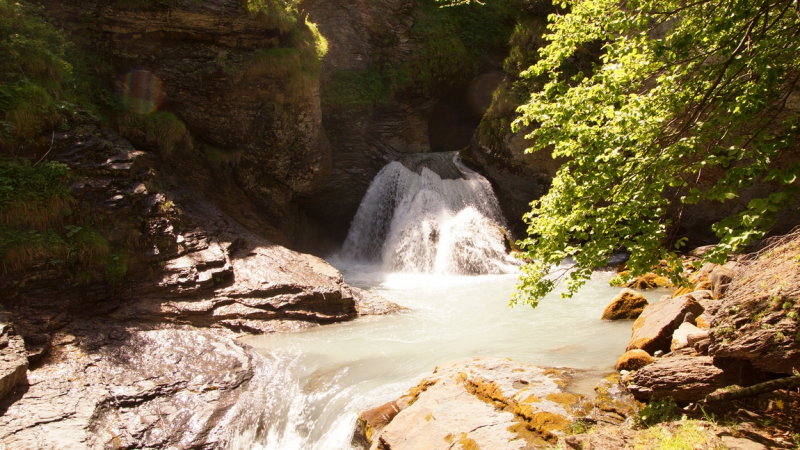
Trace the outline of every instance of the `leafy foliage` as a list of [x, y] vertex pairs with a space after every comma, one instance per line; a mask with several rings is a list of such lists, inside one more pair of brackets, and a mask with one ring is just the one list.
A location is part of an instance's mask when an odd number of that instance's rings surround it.
[[652, 426], [659, 423], [675, 420], [681, 417], [682, 412], [672, 397], [665, 397], [652, 400], [639, 412], [639, 420], [643, 426]]
[[[397, 54], [373, 55], [375, 62], [373, 68], [358, 71], [343, 70], [334, 74], [331, 81], [323, 87], [323, 101], [328, 105], [340, 107], [352, 111], [384, 104], [392, 98], [408, 94], [425, 96], [444, 92], [467, 83], [476, 75], [490, 53], [504, 53], [519, 13], [515, 0], [488, 0], [482, 3], [458, 2], [444, 2], [437, 0], [422, 0], [414, 13], [415, 21], [409, 32], [412, 55], [397, 65]], [[391, 30], [387, 35], [386, 48], [394, 48], [390, 40], [396, 37]]]
[[51, 127], [63, 121], [63, 111], [69, 107], [64, 81], [71, 76], [72, 66], [63, 58], [68, 45], [61, 34], [39, 17], [41, 11], [23, 3], [17, 3], [7, 0], [0, 0], [0, 52], [3, 56], [0, 60], [0, 146], [9, 149], [16, 146], [22, 141], [32, 138], [46, 127]]
[[[717, 260], [765, 235], [779, 211], [797, 198], [800, 164], [776, 167], [775, 160], [787, 149], [795, 148], [799, 116], [785, 107], [800, 78], [800, 18], [797, 0], [727, 1], [634, 0], [623, 3], [612, 0], [565, 1], [571, 13], [551, 16], [549, 44], [542, 52], [540, 61], [522, 74], [527, 77], [548, 76], [549, 82], [520, 109], [522, 116], [515, 125], [539, 125], [528, 137], [535, 141], [530, 151], [552, 149], [553, 156], [569, 158], [554, 180], [551, 191], [537, 202], [525, 217], [530, 237], [522, 242], [526, 256], [535, 262], [526, 265], [515, 300], [535, 305], [560, 279], [548, 275], [552, 266], [569, 257], [575, 262], [565, 295], [572, 295], [597, 267], [605, 265], [612, 253], [624, 247], [632, 254], [628, 264], [633, 277], [647, 272], [661, 260], [668, 262], [657, 270], [677, 280], [682, 271], [674, 250], [664, 248], [681, 210], [670, 206], [695, 203], [702, 199], [721, 201], [733, 198], [756, 181], [770, 181], [779, 187], [772, 195], [751, 201], [747, 209], [713, 226], [721, 241], [709, 259]], [[570, 76], [565, 67], [574, 55], [597, 41], [603, 43], [602, 66]], [[710, 184], [700, 184], [701, 175], [717, 171], [723, 175]]]

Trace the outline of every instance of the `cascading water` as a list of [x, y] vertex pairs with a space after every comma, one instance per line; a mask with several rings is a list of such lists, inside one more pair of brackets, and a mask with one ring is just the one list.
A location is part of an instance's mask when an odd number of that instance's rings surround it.
[[[300, 333], [255, 336], [242, 339], [264, 357], [245, 392], [221, 419], [214, 436], [232, 450], [353, 450], [351, 441], [358, 412], [395, 399], [442, 363], [477, 356], [505, 357], [546, 366], [605, 367], [610, 369], [630, 338], [630, 323], [599, 321], [603, 309], [619, 290], [608, 286], [612, 273], [598, 273], [573, 299], [560, 300], [556, 291], [536, 308], [507, 308], [519, 271], [507, 255], [501, 226], [504, 222], [488, 181], [462, 165], [454, 153], [418, 155], [388, 165], [376, 176], [358, 210], [340, 257], [332, 259], [347, 283], [370, 291], [409, 309], [405, 312], [381, 317], [364, 317], [352, 322], [328, 325]], [[664, 293], [652, 290], [646, 294], [653, 300]]]
[[515, 260], [507, 256], [503, 218], [489, 182], [477, 173], [464, 166], [455, 152], [411, 155], [400, 161], [391, 162], [380, 171], [371, 184], [360, 205], [342, 249], [341, 256], [345, 259], [381, 264], [384, 270], [391, 272], [475, 275], [511, 273], [516, 269]]

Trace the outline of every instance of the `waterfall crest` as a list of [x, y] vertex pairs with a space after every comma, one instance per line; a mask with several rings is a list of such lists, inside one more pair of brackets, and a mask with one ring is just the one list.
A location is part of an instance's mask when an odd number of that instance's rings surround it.
[[389, 163], [378, 174], [372, 182], [356, 213], [343, 247], [341, 256], [346, 259], [381, 264], [386, 271], [397, 272], [470, 275], [512, 273], [516, 268], [516, 261], [508, 256], [504, 240], [504, 220], [488, 180], [465, 166], [455, 152], [412, 155], [402, 160]]

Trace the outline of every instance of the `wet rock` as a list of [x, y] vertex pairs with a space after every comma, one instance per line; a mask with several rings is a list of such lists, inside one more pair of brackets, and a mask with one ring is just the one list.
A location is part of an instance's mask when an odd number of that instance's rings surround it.
[[691, 312], [697, 316], [703, 313], [703, 308], [690, 294], [663, 301], [647, 306], [633, 325], [632, 337], [626, 350], [641, 349], [649, 353], [659, 350], [668, 351], [671, 344], [673, 332], [679, 327], [687, 313]]
[[677, 356], [660, 358], [636, 372], [632, 377], [628, 389], [640, 402], [669, 396], [674, 398], [676, 402], [684, 404], [700, 400], [717, 389], [728, 385], [735, 381], [734, 377], [713, 364], [713, 358], [701, 356]]
[[[102, 323], [88, 323], [75, 331], [77, 340], [57, 348], [60, 361], [30, 371], [28, 391], [4, 401], [0, 407], [5, 412], [0, 418], [0, 443], [10, 448], [211, 448], [225, 448], [226, 444], [217, 427], [221, 417], [236, 401], [240, 392], [246, 387], [263, 360], [218, 330], [171, 330], [129, 331], [123, 328], [110, 330]], [[107, 341], [95, 352], [74, 344], [96, 334], [99, 330], [124, 332], [124, 341]]]
[[594, 390], [597, 395], [593, 401], [594, 408], [591, 414], [592, 422], [620, 425], [639, 411], [641, 404], [635, 400], [628, 390], [622, 384], [622, 374], [612, 373], [605, 377], [595, 386]]
[[621, 370], [634, 371], [638, 370], [654, 361], [654, 358], [644, 350], [636, 349], [625, 352], [617, 361], [615, 365], [615, 370]]
[[[397, 450], [408, 449], [449, 449], [458, 444], [466, 448], [523, 449], [534, 443], [543, 444], [565, 434], [570, 424], [578, 418], [589, 417], [593, 404], [583, 395], [570, 393], [567, 388], [576, 372], [562, 369], [544, 369], [503, 359], [477, 358], [469, 361], [447, 364], [439, 367], [406, 395], [393, 404], [388, 404], [363, 414], [360, 421], [384, 426], [379, 432], [377, 427], [361, 427], [362, 434], [369, 430], [370, 443], [377, 448]], [[387, 419], [399, 409], [394, 418]]]
[[0, 315], [0, 400], [11, 392], [19, 385], [25, 382], [29, 364], [26, 353], [25, 345], [21, 337], [15, 333], [13, 327], [8, 321], [10, 315], [8, 313]]
[[647, 299], [641, 294], [629, 289], [623, 289], [612, 301], [605, 309], [602, 316], [602, 320], [611, 320], [634, 319], [638, 318], [648, 303]]
[[409, 309], [384, 299], [378, 295], [350, 286], [348, 288], [355, 301], [355, 307], [359, 316], [372, 315], [385, 315], [392, 314], [408, 310]]

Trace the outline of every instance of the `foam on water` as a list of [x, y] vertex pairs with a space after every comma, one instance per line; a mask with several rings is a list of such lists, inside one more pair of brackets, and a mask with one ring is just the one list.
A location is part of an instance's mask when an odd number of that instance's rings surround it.
[[464, 166], [456, 154], [452, 153], [414, 155], [403, 163], [395, 161], [384, 167], [372, 182], [354, 218], [341, 252], [342, 258], [357, 261], [379, 263], [386, 272], [454, 274], [474, 275], [512, 273], [517, 264], [506, 252], [502, 214], [489, 182], [477, 173]]
[[[264, 364], [216, 429], [218, 441], [235, 450], [349, 450], [358, 412], [397, 398], [439, 364], [477, 356], [508, 357], [518, 361], [550, 366], [611, 368], [630, 338], [631, 322], [601, 322], [602, 310], [619, 291], [608, 286], [611, 273], [598, 273], [573, 299], [561, 300], [557, 291], [543, 300], [537, 309], [507, 306], [517, 280], [519, 267], [505, 252], [502, 216], [488, 181], [466, 167], [452, 154], [420, 155], [387, 165], [375, 178], [359, 208], [342, 251], [328, 261], [341, 270], [347, 283], [373, 292], [410, 309], [406, 312], [382, 317], [364, 317], [351, 322], [329, 325], [303, 332], [249, 337], [243, 340], [263, 356]], [[650, 292], [651, 300], [663, 292]]]

